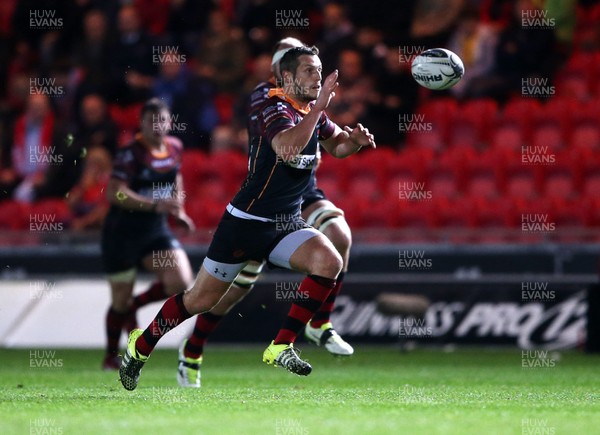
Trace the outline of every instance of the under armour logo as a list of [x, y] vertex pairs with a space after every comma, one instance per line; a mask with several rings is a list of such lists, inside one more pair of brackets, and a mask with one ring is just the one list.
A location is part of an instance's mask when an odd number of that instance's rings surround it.
[[227, 275], [227, 272], [220, 272], [218, 268], [215, 268], [214, 273], [217, 274], [221, 274], [224, 279]]

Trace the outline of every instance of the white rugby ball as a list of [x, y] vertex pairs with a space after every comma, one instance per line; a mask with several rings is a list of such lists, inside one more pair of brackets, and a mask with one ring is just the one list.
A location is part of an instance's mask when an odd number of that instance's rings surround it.
[[413, 77], [420, 85], [433, 90], [444, 90], [450, 88], [460, 81], [463, 76], [465, 71], [463, 63], [459, 56], [449, 50], [442, 48], [435, 48], [424, 51], [414, 58], [411, 67], [411, 72]]

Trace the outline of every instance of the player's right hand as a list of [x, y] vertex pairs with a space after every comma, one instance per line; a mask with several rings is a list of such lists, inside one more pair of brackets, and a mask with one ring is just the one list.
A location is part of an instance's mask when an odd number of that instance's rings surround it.
[[319, 94], [314, 106], [314, 109], [319, 110], [325, 110], [329, 105], [331, 100], [335, 95], [335, 89], [340, 85], [337, 81], [338, 75], [338, 70], [336, 70], [327, 76], [323, 83]]
[[156, 211], [158, 213], [164, 213], [174, 215], [178, 214], [181, 207], [181, 205], [179, 201], [175, 199], [165, 199], [157, 202]]

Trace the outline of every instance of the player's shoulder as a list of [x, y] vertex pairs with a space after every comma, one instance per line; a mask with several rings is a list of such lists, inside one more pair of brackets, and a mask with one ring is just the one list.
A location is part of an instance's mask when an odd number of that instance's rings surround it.
[[164, 140], [168, 147], [169, 147], [180, 153], [181, 152], [183, 151], [183, 145], [182, 141], [178, 138], [174, 136], [166, 136]]
[[265, 101], [260, 108], [261, 115], [266, 122], [273, 118], [280, 117], [293, 117], [295, 113], [295, 109], [292, 105], [276, 96], [272, 96]]

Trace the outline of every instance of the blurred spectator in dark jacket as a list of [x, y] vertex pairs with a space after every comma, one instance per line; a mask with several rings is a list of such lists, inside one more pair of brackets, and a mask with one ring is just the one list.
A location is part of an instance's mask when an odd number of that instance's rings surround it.
[[153, 62], [153, 47], [151, 39], [147, 36], [143, 29], [136, 9], [131, 6], [124, 6], [119, 10], [118, 21], [118, 40], [115, 46], [111, 48], [112, 77], [114, 85], [113, 101], [123, 104], [130, 104], [136, 102], [140, 102], [149, 98], [152, 84], [152, 77], [156, 72], [156, 68]]
[[215, 86], [211, 81], [193, 74], [187, 67], [187, 57], [185, 63], [182, 58], [175, 57], [160, 63], [159, 75], [153, 85], [153, 95], [166, 103], [171, 108], [172, 126], [171, 134], [181, 139], [186, 148], [208, 147], [211, 132], [217, 124], [219, 120], [218, 114], [214, 104]]
[[551, 78], [556, 67], [555, 63], [558, 59], [554, 56], [555, 36], [553, 30], [534, 21], [531, 25], [523, 26], [523, 19], [524, 14], [531, 16], [542, 10], [531, 0], [519, 0], [514, 6], [512, 20], [506, 29], [500, 33], [497, 49], [495, 74], [490, 79], [492, 95], [501, 98], [506, 98], [509, 91], [520, 92], [522, 85], [522, 81], [530, 77], [540, 77]]
[[461, 15], [456, 29], [452, 34], [447, 48], [454, 52], [461, 58], [468, 73], [450, 90], [457, 97], [478, 97], [478, 84], [481, 80], [485, 81], [494, 67], [497, 35], [493, 27], [479, 20], [479, 11], [475, 8], [466, 8]]
[[373, 91], [373, 84], [371, 79], [364, 73], [363, 62], [360, 54], [357, 50], [351, 49], [347, 49], [340, 52], [338, 63], [340, 87], [336, 89], [336, 96], [332, 100], [328, 108], [328, 115], [338, 124], [342, 126], [352, 126], [359, 122], [364, 122], [364, 117], [366, 112], [368, 101]]
[[201, 76], [214, 82], [217, 87], [217, 91], [222, 93], [233, 94], [239, 91], [245, 75], [245, 66], [247, 58], [247, 49], [241, 29], [231, 26], [228, 19], [222, 11], [216, 10], [210, 12], [207, 29], [201, 39], [201, 43], [196, 55], [198, 66], [197, 72]]
[[410, 69], [414, 54], [406, 54], [397, 51], [395, 47], [387, 49], [384, 63], [375, 74], [376, 79], [375, 83], [376, 89], [374, 95], [370, 100], [368, 124], [365, 119], [365, 123], [375, 135], [379, 145], [395, 145], [403, 141], [405, 132], [399, 131], [399, 116], [408, 117], [413, 113], [417, 104], [419, 88], [413, 78]]
[[110, 86], [110, 78], [107, 73], [112, 59], [110, 43], [108, 38], [106, 16], [101, 10], [92, 10], [85, 15], [83, 26], [83, 39], [76, 42], [73, 52], [72, 59], [74, 65], [82, 69], [84, 80], [88, 86], [93, 86], [97, 90], [107, 92]]
[[352, 45], [353, 39], [354, 27], [348, 17], [345, 7], [339, 3], [332, 2], [327, 4], [324, 8], [323, 13], [323, 25], [320, 37], [317, 46], [320, 51], [320, 57], [323, 63], [324, 71], [331, 71], [337, 67], [336, 62], [342, 50]]
[[110, 155], [114, 155], [117, 147], [117, 128], [115, 124], [108, 114], [107, 105], [103, 97], [97, 94], [89, 94], [83, 98], [80, 109], [79, 118], [74, 131], [72, 133], [74, 138], [73, 148], [79, 150], [84, 148], [101, 147], [107, 150]]

